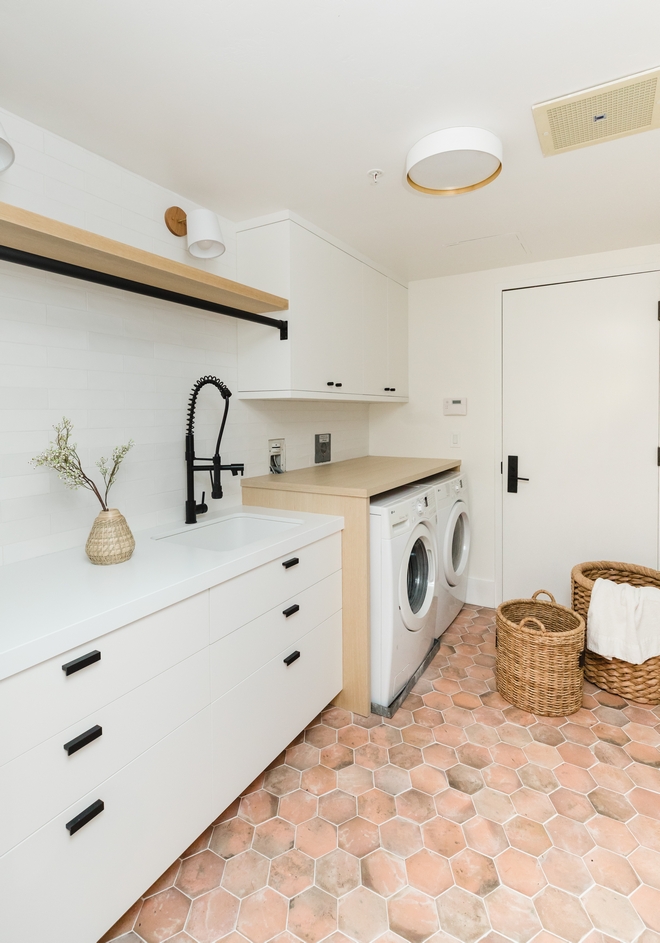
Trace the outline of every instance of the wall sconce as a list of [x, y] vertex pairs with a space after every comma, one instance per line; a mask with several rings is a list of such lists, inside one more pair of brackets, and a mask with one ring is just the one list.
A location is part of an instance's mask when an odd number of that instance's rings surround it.
[[0, 124], [0, 173], [8, 169], [13, 163], [15, 159], [15, 153], [13, 148], [10, 143], [2, 124]]
[[180, 207], [172, 206], [165, 211], [165, 222], [169, 231], [176, 236], [187, 236], [187, 249], [192, 256], [198, 258], [215, 258], [221, 256], [226, 249], [216, 214], [210, 210], [202, 208], [196, 209], [187, 214]]

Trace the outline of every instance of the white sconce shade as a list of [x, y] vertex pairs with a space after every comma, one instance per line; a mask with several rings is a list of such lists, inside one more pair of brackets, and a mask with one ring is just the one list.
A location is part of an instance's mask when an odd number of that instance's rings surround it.
[[462, 127], [434, 132], [417, 142], [408, 154], [406, 164], [406, 177], [410, 186], [421, 192], [434, 195], [455, 195], [468, 192], [483, 187], [495, 180], [502, 168], [502, 145], [499, 139], [489, 131], [480, 128]]
[[225, 251], [225, 247], [217, 216], [213, 211], [202, 208], [190, 211], [187, 215], [187, 244], [189, 253], [196, 258], [214, 258], [222, 255]]
[[15, 159], [15, 153], [10, 143], [2, 125], [0, 123], [0, 172], [7, 170], [13, 163]]

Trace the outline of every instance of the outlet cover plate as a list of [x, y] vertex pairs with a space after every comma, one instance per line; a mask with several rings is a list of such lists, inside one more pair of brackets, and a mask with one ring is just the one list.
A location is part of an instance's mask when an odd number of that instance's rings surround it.
[[317, 464], [331, 461], [331, 434], [327, 433], [328, 434], [315, 434], [315, 463]]

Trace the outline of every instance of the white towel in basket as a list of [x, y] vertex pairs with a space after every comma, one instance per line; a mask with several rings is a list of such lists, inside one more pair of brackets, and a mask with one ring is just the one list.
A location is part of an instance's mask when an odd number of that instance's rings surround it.
[[660, 589], [655, 587], [640, 587], [599, 578], [595, 582], [592, 590], [587, 622], [587, 645], [590, 650], [608, 659], [617, 658], [632, 664], [641, 664], [650, 658], [660, 655]]

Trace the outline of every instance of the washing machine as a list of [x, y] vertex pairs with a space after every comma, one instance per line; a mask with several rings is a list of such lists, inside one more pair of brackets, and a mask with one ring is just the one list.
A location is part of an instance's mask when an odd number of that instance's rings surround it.
[[449, 472], [435, 483], [435, 501], [436, 511], [435, 526], [438, 552], [436, 634], [438, 638], [454, 620], [466, 601], [470, 539], [470, 523], [466, 475], [461, 472]]
[[437, 608], [436, 585], [439, 565], [435, 530], [436, 508], [436, 486], [430, 485], [425, 488], [404, 488], [373, 499], [370, 506], [371, 636], [371, 675], [373, 704], [386, 708], [392, 703], [421, 664], [434, 643], [437, 626]]

